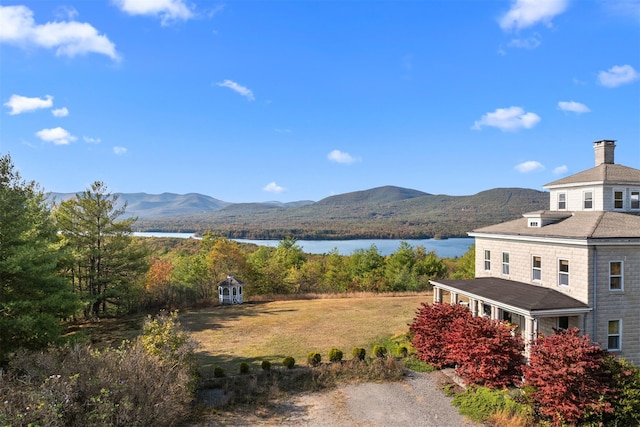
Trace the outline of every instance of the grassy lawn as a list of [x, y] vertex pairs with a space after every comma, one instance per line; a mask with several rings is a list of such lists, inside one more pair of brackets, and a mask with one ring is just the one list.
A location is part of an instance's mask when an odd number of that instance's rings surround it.
[[364, 347], [369, 355], [374, 344], [386, 338], [406, 332], [421, 302], [432, 302], [431, 293], [418, 295], [402, 296], [368, 296], [364, 297], [263, 302], [255, 302], [232, 306], [220, 306], [181, 313], [180, 322], [202, 344], [199, 350], [200, 364], [204, 374], [211, 372], [215, 366], [221, 366], [229, 373], [236, 373], [241, 362], [246, 362], [258, 366], [264, 359], [279, 365], [285, 356], [293, 356], [298, 364], [306, 364], [307, 354], [312, 351], [321, 353], [324, 362], [328, 360], [328, 350], [335, 347], [343, 351], [346, 359], [350, 359], [353, 347]]

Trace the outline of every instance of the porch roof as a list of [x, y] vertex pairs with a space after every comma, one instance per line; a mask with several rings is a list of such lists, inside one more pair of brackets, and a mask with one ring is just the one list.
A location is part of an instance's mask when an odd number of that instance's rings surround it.
[[460, 293], [484, 301], [496, 303], [530, 313], [555, 312], [585, 312], [590, 311], [590, 307], [586, 304], [554, 289], [493, 277], [486, 277], [469, 280], [431, 280], [432, 285], [443, 289]]

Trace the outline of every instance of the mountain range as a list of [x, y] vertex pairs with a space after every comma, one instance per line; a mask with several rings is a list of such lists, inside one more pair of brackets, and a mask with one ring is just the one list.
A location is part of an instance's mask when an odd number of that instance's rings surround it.
[[[416, 190], [392, 186], [386, 186], [331, 196], [316, 202], [308, 200], [293, 202], [230, 203], [197, 193], [181, 194], [113, 193], [117, 198], [116, 207], [127, 206], [122, 218], [138, 217], [134, 228], [138, 231], [177, 231], [201, 233], [209, 231], [232, 238], [279, 239], [288, 236], [303, 239], [392, 238], [460, 237], [476, 228], [520, 217], [522, 213], [549, 208], [548, 192], [519, 188], [496, 188], [468, 196], [435, 195]], [[48, 193], [50, 203], [59, 202], [74, 197], [76, 193]]]

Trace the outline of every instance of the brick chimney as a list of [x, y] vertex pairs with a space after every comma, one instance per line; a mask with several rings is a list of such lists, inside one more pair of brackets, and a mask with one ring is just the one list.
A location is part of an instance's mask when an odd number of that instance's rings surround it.
[[603, 140], [594, 142], [595, 160], [595, 166], [598, 166], [602, 164], [614, 164], [614, 160], [615, 140]]

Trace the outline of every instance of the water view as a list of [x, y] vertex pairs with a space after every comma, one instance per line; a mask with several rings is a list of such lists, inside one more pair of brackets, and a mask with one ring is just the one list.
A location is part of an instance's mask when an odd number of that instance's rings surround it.
[[[296, 243], [302, 248], [304, 252], [314, 254], [321, 254], [328, 253], [336, 248], [341, 255], [349, 255], [358, 249], [369, 249], [371, 245], [375, 245], [381, 255], [389, 255], [397, 250], [402, 241], [409, 243], [412, 247], [423, 246], [428, 251], [435, 250], [438, 256], [442, 258], [458, 257], [467, 252], [469, 248], [474, 242], [474, 238], [452, 238], [443, 240], [429, 239], [367, 239], [345, 240], [298, 240]], [[133, 235], [144, 237], [163, 237], [186, 238], [195, 238], [194, 234], [190, 233], [139, 232], [137, 232]], [[276, 247], [280, 240], [266, 240], [232, 239], [242, 243], [251, 243], [264, 246]]]

